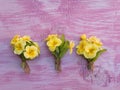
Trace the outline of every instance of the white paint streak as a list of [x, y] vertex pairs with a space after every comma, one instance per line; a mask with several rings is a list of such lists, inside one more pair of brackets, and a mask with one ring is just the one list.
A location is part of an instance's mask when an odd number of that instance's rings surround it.
[[88, 8], [91, 9], [96, 9], [94, 10], [98, 9], [102, 9], [109, 8], [110, 7], [108, 2], [105, 0], [97, 0], [93, 2], [89, 2], [88, 4]]

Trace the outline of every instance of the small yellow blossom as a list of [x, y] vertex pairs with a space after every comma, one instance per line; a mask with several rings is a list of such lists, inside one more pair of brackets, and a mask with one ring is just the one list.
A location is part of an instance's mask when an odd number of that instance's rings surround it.
[[59, 36], [56, 34], [50, 34], [52, 35], [48, 35], [48, 36], [45, 40], [45, 41], [49, 41], [50, 39], [57, 38]]
[[48, 48], [49, 46], [50, 51], [55, 51], [56, 47], [60, 46], [62, 43], [61, 39], [57, 38], [52, 38], [54, 39], [50, 39], [47, 43]]
[[74, 46], [75, 46], [75, 43], [72, 41], [70, 41], [69, 50], [70, 48], [70, 54], [72, 54]]
[[87, 58], [90, 59], [95, 57], [98, 50], [98, 47], [96, 45], [92, 44], [88, 44], [86, 48], [85, 49], [84, 55], [86, 59]]
[[102, 46], [102, 42], [100, 41], [101, 40], [96, 37], [96, 36], [92, 36], [87, 40], [97, 45], [98, 46]]
[[86, 34], [82, 34], [80, 38], [83, 40], [86, 40], [87, 39]]
[[24, 50], [26, 44], [27, 43], [21, 40], [19, 40], [19, 42], [18, 40], [14, 46], [14, 53], [20, 55]]
[[82, 40], [79, 44], [79, 45], [76, 46], [77, 50], [76, 53], [79, 55], [83, 54], [87, 45], [88, 45], [88, 42], [86, 40]]
[[30, 36], [29, 36], [26, 35], [21, 38], [25, 41], [31, 41], [31, 40]]
[[24, 54], [25, 58], [32, 59], [34, 59], [37, 55], [38, 57], [37, 47], [33, 46], [27, 46], [25, 51]]
[[15, 35], [11, 41], [11, 44], [14, 45], [15, 45], [18, 40], [19, 40], [20, 36], [21, 35]]

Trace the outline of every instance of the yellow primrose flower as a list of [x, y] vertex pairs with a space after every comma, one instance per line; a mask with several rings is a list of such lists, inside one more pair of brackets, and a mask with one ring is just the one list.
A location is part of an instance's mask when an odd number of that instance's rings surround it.
[[98, 50], [98, 47], [96, 45], [92, 44], [88, 44], [85, 49], [85, 50], [84, 54], [85, 58], [91, 59], [95, 57]]
[[21, 35], [15, 35], [11, 41], [11, 44], [14, 45], [15, 45], [15, 43], [19, 40], [20, 36]]
[[27, 43], [21, 40], [20, 40], [18, 41], [17, 41], [14, 47], [14, 53], [20, 55], [24, 50], [26, 44]]
[[34, 59], [37, 55], [38, 57], [37, 47], [33, 46], [27, 46], [24, 53], [25, 58], [32, 59]]
[[50, 39], [47, 43], [48, 48], [49, 46], [50, 51], [55, 51], [56, 47], [61, 45], [62, 42], [61, 39], [57, 38], [52, 38], [54, 39]]
[[37, 48], [38, 53], [40, 54], [40, 48], [37, 42], [34, 42], [34, 43]]
[[73, 49], [75, 45], [73, 41], [70, 41], [69, 50], [70, 48], [70, 54], [72, 54], [73, 50]]
[[98, 46], [102, 46], [102, 42], [99, 40], [101, 39], [99, 39], [95, 36], [91, 36], [88, 40], [93, 43], [97, 45]]
[[76, 52], [78, 55], [83, 54], [88, 43], [87, 40], [83, 40], [79, 43], [80, 44], [76, 46], [77, 50]]
[[48, 36], [45, 40], [45, 41], [49, 41], [50, 39], [57, 38], [59, 36], [56, 34], [50, 34], [52, 35], [48, 35]]
[[31, 40], [30, 36], [29, 36], [26, 35], [21, 38], [25, 41], [31, 41]]
[[86, 40], [87, 39], [86, 34], [82, 34], [80, 38], [83, 40]]

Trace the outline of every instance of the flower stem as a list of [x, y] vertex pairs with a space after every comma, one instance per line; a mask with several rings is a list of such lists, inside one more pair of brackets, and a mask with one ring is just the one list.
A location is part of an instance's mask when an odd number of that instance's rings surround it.
[[61, 70], [61, 61], [58, 57], [55, 61], [55, 69], [60, 72]]
[[29, 66], [25, 60], [23, 62], [23, 59], [21, 65], [25, 72], [26, 73], [30, 73], [30, 69]]
[[87, 64], [88, 69], [93, 71], [94, 69], [94, 62], [88, 62], [88, 66]]

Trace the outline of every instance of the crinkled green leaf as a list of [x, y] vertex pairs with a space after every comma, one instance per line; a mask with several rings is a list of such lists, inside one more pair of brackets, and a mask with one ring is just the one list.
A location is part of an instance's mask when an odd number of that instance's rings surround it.
[[55, 51], [59, 56], [60, 51], [58, 47], [57, 47]]
[[27, 60], [24, 56], [23, 52], [20, 56], [20, 57], [23, 61]]
[[59, 51], [60, 53], [58, 46], [55, 51], [51, 53], [57, 58], [58, 56], [59, 58]]
[[52, 53], [57, 59], [58, 56], [56, 52], [52, 52]]
[[59, 58], [62, 58], [68, 50], [69, 46], [69, 41], [65, 41], [64, 45], [60, 48], [60, 51]]
[[65, 42], [65, 36], [63, 34], [61, 37], [62, 43], [59, 48], [60, 50], [62, 48]]
[[26, 46], [30, 46], [35, 44], [31, 41], [27, 42], [26, 41]]

